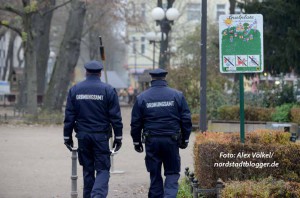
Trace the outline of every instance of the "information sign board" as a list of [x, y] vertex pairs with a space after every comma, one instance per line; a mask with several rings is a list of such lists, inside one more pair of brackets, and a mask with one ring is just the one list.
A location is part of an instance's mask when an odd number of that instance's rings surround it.
[[219, 19], [219, 23], [220, 63], [220, 72], [225, 73], [252, 73], [263, 72], [263, 32], [263, 16], [260, 14], [236, 14], [232, 15], [220, 15]]

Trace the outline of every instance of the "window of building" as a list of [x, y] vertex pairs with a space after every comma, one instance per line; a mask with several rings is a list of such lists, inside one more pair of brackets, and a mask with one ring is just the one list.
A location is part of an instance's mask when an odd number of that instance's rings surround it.
[[222, 15], [226, 14], [226, 9], [225, 11], [226, 5], [224, 4], [217, 4], [216, 7], [216, 20], [219, 20], [219, 16]]
[[188, 3], [187, 6], [187, 21], [197, 20], [200, 21], [201, 17], [201, 4], [199, 3]]
[[141, 54], [145, 54], [145, 41], [146, 41], [145, 37], [141, 37]]
[[147, 4], [143, 3], [141, 5], [141, 18], [144, 19], [146, 18], [146, 5]]
[[141, 54], [145, 54], [145, 44], [141, 44]]
[[136, 52], [136, 45], [137, 41], [135, 36], [133, 36], [132, 39], [132, 53], [135, 54]]

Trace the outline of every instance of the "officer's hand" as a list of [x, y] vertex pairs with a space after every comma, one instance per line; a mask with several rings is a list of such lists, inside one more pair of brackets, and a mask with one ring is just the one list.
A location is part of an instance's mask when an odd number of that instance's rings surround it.
[[115, 139], [113, 143], [113, 146], [111, 147], [113, 147], [115, 152], [116, 152], [121, 148], [122, 144], [122, 140], [120, 139]]
[[135, 152], [136, 151], [140, 153], [142, 153], [144, 149], [143, 150], [143, 146], [141, 142], [140, 141], [138, 145], [134, 145]]
[[74, 145], [72, 137], [68, 138], [70, 139], [66, 139], [65, 138], [64, 143], [69, 150], [72, 151], [73, 145]]
[[179, 146], [179, 148], [183, 149], [187, 148], [188, 144], [187, 142], [182, 142]]

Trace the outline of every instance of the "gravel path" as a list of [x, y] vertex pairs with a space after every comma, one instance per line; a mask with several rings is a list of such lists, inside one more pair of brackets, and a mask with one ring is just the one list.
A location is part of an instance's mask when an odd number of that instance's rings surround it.
[[[38, 126], [16, 125], [0, 125], [0, 198], [65, 198], [70, 197], [71, 183], [70, 177], [71, 173], [71, 153], [69, 153], [63, 144], [62, 125], [58, 126]], [[130, 119], [131, 107], [122, 107], [122, 114], [124, 126], [123, 144], [121, 149], [118, 154], [114, 156], [114, 172], [121, 171], [125, 171], [121, 174], [111, 173], [108, 198], [146, 198], [149, 185], [149, 176], [145, 168], [144, 159], [145, 153], [140, 154], [134, 151], [131, 137], [130, 136]], [[180, 150], [182, 163], [182, 176], [186, 166], [192, 167], [193, 163], [192, 144], [194, 140], [194, 135], [192, 134], [188, 149]], [[81, 167], [78, 165], [78, 188], [79, 198], [82, 197], [82, 188], [83, 188]], [[77, 143], [75, 137], [75, 145]]]

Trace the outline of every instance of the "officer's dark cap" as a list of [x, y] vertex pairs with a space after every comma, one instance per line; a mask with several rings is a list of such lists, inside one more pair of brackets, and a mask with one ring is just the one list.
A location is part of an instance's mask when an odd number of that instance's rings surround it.
[[91, 73], [100, 73], [103, 68], [103, 66], [101, 62], [93, 60], [94, 61], [91, 61], [87, 62], [84, 66], [87, 71]]
[[168, 72], [165, 70], [159, 68], [154, 70], [153, 70], [148, 73], [152, 76], [150, 77], [165, 77], [166, 76]]

